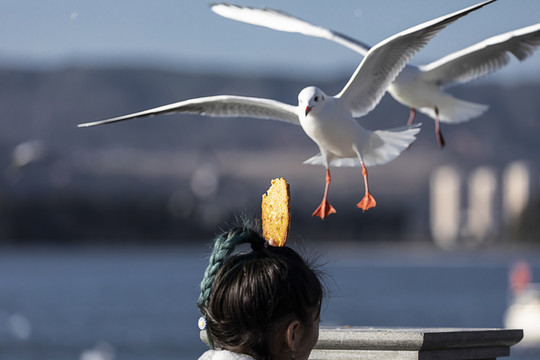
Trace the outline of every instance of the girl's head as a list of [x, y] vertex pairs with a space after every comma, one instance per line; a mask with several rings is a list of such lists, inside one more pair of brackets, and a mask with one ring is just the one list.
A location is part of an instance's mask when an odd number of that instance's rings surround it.
[[[236, 352], [250, 355], [258, 359], [294, 358], [299, 359], [307, 358], [317, 340], [320, 309], [323, 296], [323, 288], [317, 273], [293, 250], [287, 247], [277, 247], [267, 246], [264, 239], [256, 232], [247, 228], [240, 228], [218, 237], [201, 288], [202, 292], [199, 301], [199, 307], [206, 318], [208, 333], [217, 346]], [[236, 245], [249, 242], [252, 248], [251, 252], [230, 256]]]

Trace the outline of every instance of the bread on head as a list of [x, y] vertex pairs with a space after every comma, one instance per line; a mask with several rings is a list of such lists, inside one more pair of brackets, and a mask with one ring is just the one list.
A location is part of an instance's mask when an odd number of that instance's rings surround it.
[[284, 178], [278, 178], [271, 181], [271, 185], [266, 194], [262, 194], [262, 219], [263, 237], [268, 241], [270, 245], [279, 247], [284, 246], [287, 240], [290, 224], [290, 190], [289, 185]]

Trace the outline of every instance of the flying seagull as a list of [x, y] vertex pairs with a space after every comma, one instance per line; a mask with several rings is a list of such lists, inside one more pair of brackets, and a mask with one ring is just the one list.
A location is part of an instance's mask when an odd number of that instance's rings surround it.
[[[484, 113], [489, 106], [458, 99], [444, 92], [444, 88], [454, 85], [465, 83], [489, 74], [505, 66], [510, 62], [512, 54], [521, 61], [532, 55], [533, 51], [540, 46], [540, 23], [495, 36], [453, 53], [429, 64], [417, 66], [408, 63], [387, 90], [397, 101], [411, 109], [408, 125], [412, 124], [417, 110], [435, 119], [435, 131], [440, 146], [444, 147], [444, 139], [441, 133], [439, 122], [455, 124], [467, 121]], [[224, 17], [243, 22], [287, 32], [293, 32], [334, 41], [365, 56], [369, 50], [370, 46], [341, 33], [315, 25], [281, 11], [265, 8], [256, 8], [225, 4], [211, 4], [211, 10]]]
[[418, 126], [410, 126], [387, 130], [368, 131], [361, 126], [355, 118], [363, 116], [369, 112], [379, 103], [387, 88], [410, 59], [417, 52], [442, 29], [463, 16], [496, 0], [489, 0], [480, 3], [407, 29], [382, 41], [367, 51], [363, 59], [343, 89], [334, 96], [328, 95], [318, 88], [313, 86], [306, 87], [299, 93], [297, 106], [269, 99], [242, 96], [224, 95], [191, 99], [105, 120], [80, 124], [79, 127], [87, 127], [147, 116], [178, 112], [220, 117], [246, 117], [278, 120], [301, 126], [307, 135], [318, 145], [320, 153], [304, 163], [324, 165], [326, 169], [326, 181], [323, 199], [320, 205], [312, 214], [323, 219], [336, 211], [328, 202], [328, 192], [331, 179], [329, 166], [361, 166], [364, 181], [365, 195], [357, 206], [365, 211], [377, 204], [369, 190], [366, 166], [386, 163], [394, 159], [412, 143], [419, 130]]

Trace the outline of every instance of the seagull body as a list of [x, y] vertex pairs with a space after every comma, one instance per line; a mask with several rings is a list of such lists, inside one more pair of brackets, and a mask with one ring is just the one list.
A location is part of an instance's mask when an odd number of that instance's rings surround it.
[[[521, 61], [530, 56], [536, 47], [540, 46], [540, 23], [498, 35], [448, 55], [429, 64], [417, 66], [408, 63], [387, 89], [394, 99], [411, 109], [408, 125], [412, 124], [417, 110], [435, 119], [437, 136], [440, 146], [445, 144], [439, 128], [439, 121], [454, 124], [464, 122], [481, 115], [488, 109], [487, 105], [474, 103], [456, 98], [443, 91], [446, 87], [468, 82], [502, 68], [510, 62], [512, 54]], [[226, 18], [287, 32], [292, 32], [327, 39], [343, 45], [364, 56], [368, 53], [370, 46], [341, 33], [315, 25], [281, 11], [264, 8], [255, 8], [226, 4], [212, 4], [211, 10]]]
[[337, 95], [329, 96], [317, 87], [309, 86], [299, 93], [297, 106], [291, 105], [274, 100], [242, 96], [222, 95], [187, 100], [123, 116], [77, 125], [81, 127], [87, 127], [147, 116], [178, 112], [220, 117], [242, 116], [246, 117], [278, 120], [301, 126], [307, 135], [318, 145], [320, 153], [309, 159], [304, 163], [323, 165], [326, 169], [326, 182], [324, 195], [321, 204], [312, 215], [323, 218], [336, 211], [328, 202], [327, 197], [331, 179], [329, 166], [361, 166], [364, 181], [365, 195], [357, 206], [365, 211], [377, 204], [369, 191], [366, 166], [383, 164], [394, 159], [412, 143], [420, 129], [416, 125], [387, 130], [368, 131], [361, 126], [356, 119], [368, 113], [378, 104], [388, 87], [413, 55], [417, 52], [442, 29], [459, 18], [494, 1], [488, 0], [476, 5], [418, 25], [385, 39], [369, 50], [344, 88]]

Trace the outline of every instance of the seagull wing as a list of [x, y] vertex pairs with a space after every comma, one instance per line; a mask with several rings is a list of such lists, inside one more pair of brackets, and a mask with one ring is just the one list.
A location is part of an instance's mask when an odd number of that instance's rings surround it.
[[282, 11], [265, 8], [255, 8], [222, 3], [223, 4], [211, 4], [209, 8], [217, 14], [230, 19], [251, 24], [286, 32], [298, 33], [309, 36], [322, 38], [333, 41], [349, 48], [365, 56], [370, 47], [363, 43], [338, 32], [312, 24]]
[[442, 87], [449, 86], [470, 81], [488, 74], [502, 68], [510, 62], [512, 54], [521, 61], [532, 55], [535, 49], [540, 46], [540, 23], [492, 37], [466, 48], [448, 55], [436, 61], [426, 65], [420, 66], [422, 72], [422, 79], [436, 84]]
[[337, 97], [347, 101], [351, 108], [353, 116], [359, 117], [368, 113], [378, 104], [388, 87], [410, 59], [434, 37], [441, 30], [454, 21], [494, 1], [490, 0], [435, 19], [405, 30], [382, 41], [370, 49], [351, 78]]
[[191, 99], [130, 114], [104, 120], [79, 124], [78, 127], [87, 127], [111, 123], [131, 119], [145, 117], [163, 114], [178, 113], [184, 113], [197, 114], [215, 117], [246, 117], [277, 120], [286, 122], [297, 125], [300, 125], [299, 119], [297, 115], [297, 107], [274, 100], [260, 98], [225, 95], [215, 96]]

